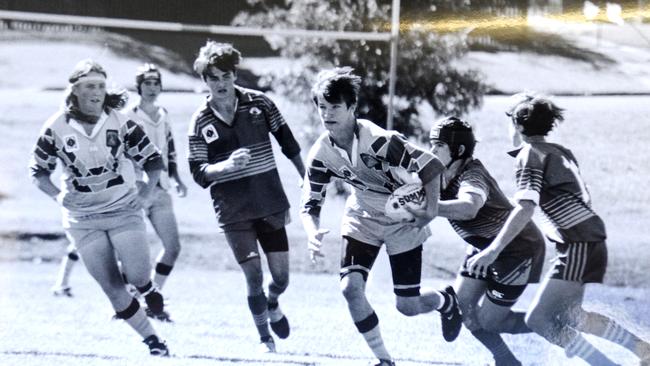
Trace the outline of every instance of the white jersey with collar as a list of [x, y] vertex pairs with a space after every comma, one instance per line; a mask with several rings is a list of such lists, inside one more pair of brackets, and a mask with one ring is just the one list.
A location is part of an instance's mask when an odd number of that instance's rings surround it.
[[103, 113], [90, 134], [86, 133], [81, 125], [73, 119], [68, 120], [61, 110], [55, 114], [44, 124], [30, 160], [30, 168], [32, 176], [43, 174], [50, 175], [55, 169], [58, 161], [63, 164], [61, 191], [64, 217], [80, 217], [111, 212], [125, 208], [137, 193], [133, 165], [143, 165], [152, 158], [160, 158], [157, 149], [150, 142], [140, 127], [122, 114], [115, 111]]
[[[165, 191], [171, 187], [168, 169], [170, 158], [169, 140], [172, 139], [170, 120], [168, 112], [165, 108], [158, 106], [157, 113], [159, 117], [157, 121], [155, 121], [137, 105], [127, 109], [126, 112], [127, 117], [137, 123], [142, 127], [152, 143], [159, 149], [163, 160], [164, 168], [160, 175], [159, 184]], [[136, 164], [135, 169], [136, 178], [142, 181], [146, 181], [146, 175]]]
[[389, 195], [398, 187], [412, 180], [420, 180], [424, 183], [428, 182], [444, 170], [444, 165], [432, 154], [407, 141], [402, 135], [394, 131], [388, 131], [367, 120], [358, 119], [355, 134], [355, 146], [350, 160], [344, 150], [336, 146], [330, 139], [327, 132], [323, 133], [311, 148], [308, 158], [308, 183], [303, 186], [302, 212], [319, 213], [325, 197], [326, 187], [333, 177], [342, 179], [353, 187], [352, 194], [355, 202], [361, 203], [378, 212], [383, 212], [385, 203]]

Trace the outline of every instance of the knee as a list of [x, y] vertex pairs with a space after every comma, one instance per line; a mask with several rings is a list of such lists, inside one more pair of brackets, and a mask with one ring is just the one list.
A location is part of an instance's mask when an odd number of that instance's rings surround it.
[[485, 328], [481, 320], [478, 316], [475, 311], [469, 310], [461, 309], [463, 317], [463, 323], [467, 329], [471, 332], [480, 330]]
[[349, 279], [341, 282], [341, 291], [343, 295], [347, 302], [353, 302], [365, 298], [365, 290], [364, 286], [356, 281], [350, 281]]
[[540, 310], [534, 309], [525, 316], [525, 322], [528, 327], [535, 332], [539, 334], [545, 333], [547, 326], [551, 321], [549, 314]]
[[402, 314], [406, 316], [414, 316], [420, 314], [419, 303], [414, 298], [402, 297], [398, 296], [397, 298], [396, 307], [398, 311]]
[[274, 292], [280, 294], [284, 292], [288, 286], [289, 284], [289, 277], [288, 273], [284, 274], [273, 277], [272, 281], [269, 285], [269, 290], [270, 292]]

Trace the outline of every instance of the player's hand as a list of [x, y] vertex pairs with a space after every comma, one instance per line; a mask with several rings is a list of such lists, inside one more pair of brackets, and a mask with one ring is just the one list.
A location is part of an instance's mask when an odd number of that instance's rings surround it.
[[310, 233], [308, 236], [308, 246], [310, 257], [311, 262], [315, 264], [318, 257], [325, 257], [321, 252], [322, 240], [325, 234], [329, 233], [329, 229], [319, 229], [314, 233]]
[[495, 261], [498, 256], [498, 252], [488, 247], [472, 257], [468, 260], [467, 264], [467, 268], [470, 273], [478, 275], [485, 277], [487, 276], [489, 266]]
[[222, 172], [230, 172], [237, 171], [244, 168], [247, 164], [251, 157], [249, 148], [239, 148], [231, 153], [228, 159], [220, 163]]
[[185, 197], [187, 194], [187, 188], [182, 181], [177, 181], [176, 188], [175, 186], [177, 193], [178, 197]]
[[415, 226], [419, 228], [425, 227], [427, 225], [435, 218], [435, 215], [429, 212], [426, 208], [420, 209], [414, 209], [408, 206], [404, 206], [404, 209], [413, 215], [413, 219], [406, 221], [407, 224]]

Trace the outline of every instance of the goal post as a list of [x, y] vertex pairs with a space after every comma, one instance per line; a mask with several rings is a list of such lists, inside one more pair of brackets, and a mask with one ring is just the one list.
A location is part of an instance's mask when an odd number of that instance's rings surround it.
[[318, 30], [257, 28], [250, 27], [192, 24], [175, 22], [153, 21], [100, 17], [53, 14], [4, 10], [0, 10], [0, 19], [18, 21], [76, 25], [144, 30], [159, 31], [204, 33], [226, 35], [249, 36], [264, 36], [273, 35], [289, 37], [319, 38], [326, 39], [349, 40], [381, 41], [390, 43], [389, 90], [387, 122], [387, 129], [392, 129], [393, 123], [395, 87], [396, 79], [399, 25], [400, 0], [393, 0], [391, 14], [391, 32], [322, 31]]

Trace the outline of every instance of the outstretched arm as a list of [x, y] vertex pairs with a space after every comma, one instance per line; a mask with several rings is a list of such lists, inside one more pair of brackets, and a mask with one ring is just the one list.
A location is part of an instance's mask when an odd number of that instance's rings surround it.
[[439, 201], [439, 206], [438, 215], [453, 220], [462, 220], [462, 221], [474, 219], [479, 211], [484, 206], [485, 200], [479, 194], [467, 192], [459, 195], [457, 199]]
[[533, 216], [536, 205], [534, 201], [528, 200], [520, 200], [510, 214], [504, 226], [490, 245], [475, 256], [469, 259], [468, 264], [468, 268], [471, 273], [477, 273], [485, 276], [489, 265], [493, 263], [501, 252], [523, 229]]

